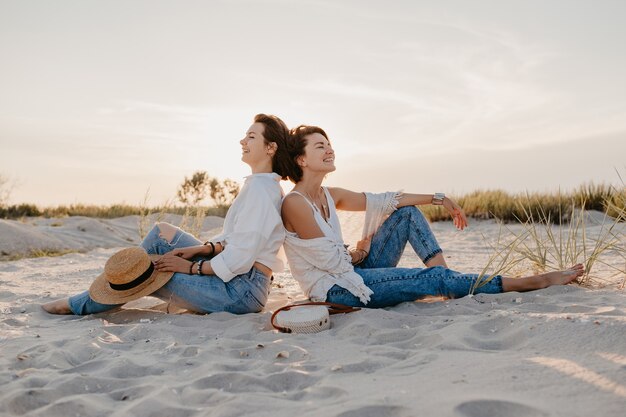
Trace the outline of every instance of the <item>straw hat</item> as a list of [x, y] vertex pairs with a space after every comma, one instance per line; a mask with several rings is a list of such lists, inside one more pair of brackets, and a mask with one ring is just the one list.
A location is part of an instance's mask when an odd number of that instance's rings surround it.
[[152, 261], [158, 259], [161, 255], [148, 255], [142, 247], [131, 247], [119, 251], [110, 257], [105, 264], [104, 272], [95, 279], [89, 290], [89, 295], [94, 301], [104, 304], [122, 304], [153, 293], [167, 283], [172, 276], [174, 272], [161, 272], [156, 270]]

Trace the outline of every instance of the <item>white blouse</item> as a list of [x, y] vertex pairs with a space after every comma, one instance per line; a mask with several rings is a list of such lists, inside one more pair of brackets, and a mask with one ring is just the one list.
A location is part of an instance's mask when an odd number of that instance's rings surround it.
[[225, 246], [223, 251], [210, 260], [211, 267], [217, 276], [226, 282], [241, 274], [246, 273], [251, 269], [254, 263], [258, 262], [268, 267], [273, 271], [280, 271], [284, 268], [282, 262], [277, 255], [279, 250], [284, 241], [285, 233], [280, 214], [283, 191], [279, 184], [280, 176], [275, 173], [261, 173], [247, 176], [241, 190], [228, 211], [224, 221], [223, 232], [210, 240], [223, 242]]
[[295, 232], [286, 231], [285, 251], [293, 277], [297, 280], [304, 293], [313, 301], [325, 301], [329, 290], [335, 285], [345, 288], [366, 304], [370, 299], [372, 290], [365, 285], [361, 276], [356, 273], [351, 263], [351, 257], [343, 241], [340, 224], [332, 197], [327, 188], [323, 187], [328, 203], [330, 214], [328, 221], [323, 218], [317, 207], [301, 194], [295, 191], [291, 192], [299, 194], [308, 202], [312, 209], [316, 221], [324, 235], [323, 237], [311, 239], [300, 239]]

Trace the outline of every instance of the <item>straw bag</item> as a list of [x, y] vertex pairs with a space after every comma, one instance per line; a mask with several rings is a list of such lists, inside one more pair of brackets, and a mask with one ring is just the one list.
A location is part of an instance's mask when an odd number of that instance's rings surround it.
[[275, 311], [271, 318], [271, 323], [273, 327], [282, 332], [287, 333], [316, 333], [330, 328], [330, 319], [329, 315], [344, 313], [348, 313], [360, 310], [361, 308], [325, 302], [306, 302], [308, 303], [295, 304], [282, 307]]

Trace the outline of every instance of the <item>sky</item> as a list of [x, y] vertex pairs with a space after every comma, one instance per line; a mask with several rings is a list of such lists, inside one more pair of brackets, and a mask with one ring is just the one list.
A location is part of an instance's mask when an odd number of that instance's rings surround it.
[[301, 124], [319, 125], [328, 133], [336, 153], [337, 171], [329, 175], [325, 184], [360, 191], [403, 190], [407, 192], [461, 194], [481, 189], [501, 189], [511, 192], [568, 190], [587, 182], [620, 184], [618, 173], [626, 179], [626, 2], [621, 0], [427, 1], [260, 0], [206, 1], [120, 0], [0, 0], [0, 174], [13, 185], [10, 203], [32, 203], [44, 206], [63, 204], [138, 204], [147, 199], [154, 206], [174, 197], [183, 178], [201, 169], [214, 177], [242, 182], [250, 169], [242, 162], [239, 142], [257, 113], [277, 114], [291, 127]]

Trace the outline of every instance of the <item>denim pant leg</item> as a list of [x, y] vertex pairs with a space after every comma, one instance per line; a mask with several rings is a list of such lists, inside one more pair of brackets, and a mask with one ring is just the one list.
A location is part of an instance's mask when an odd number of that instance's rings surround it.
[[[458, 298], [469, 294], [479, 274], [464, 274], [439, 266], [430, 268], [376, 268], [368, 269], [354, 268], [356, 272], [363, 278], [365, 284], [374, 292], [369, 303], [365, 305], [356, 297], [344, 288], [335, 285], [328, 292], [326, 301], [353, 306], [376, 308], [392, 306], [404, 302], [411, 302], [427, 296], [444, 296], [452, 298]], [[502, 293], [502, 277], [498, 275], [486, 284], [475, 289], [474, 293]]]
[[140, 246], [144, 248], [148, 254], [157, 254], [162, 255], [173, 250], [202, 244], [202, 242], [192, 235], [175, 226], [171, 225], [171, 226], [176, 228], [177, 230], [172, 240], [168, 241], [160, 236], [160, 229], [156, 224], [144, 238], [140, 245]]
[[200, 313], [208, 313], [225, 311], [235, 314], [253, 313], [262, 311], [267, 301], [270, 288], [271, 279], [253, 267], [248, 273], [239, 275], [228, 282], [225, 282], [215, 275], [192, 275], [181, 273], [175, 273], [168, 283], [152, 295], [165, 301], [172, 302], [178, 306]]
[[[160, 230], [158, 226], [154, 225], [150, 232], [149, 232], [140, 244], [149, 254], [164, 254], [174, 249], [185, 247], [193, 246], [203, 243], [190, 234], [178, 229], [171, 243], [160, 237]], [[111, 305], [98, 303], [90, 298], [88, 291], [69, 297], [69, 306], [71, 311], [76, 315], [80, 315], [95, 314], [103, 312], [119, 307], [124, 304], [115, 304]]]
[[73, 314], [78, 315], [84, 315], [102, 313], [119, 307], [124, 304], [115, 304], [111, 305], [99, 303], [91, 299], [87, 290], [82, 293], [69, 297], [68, 304], [69, 302], [69, 307]]
[[362, 268], [387, 268], [397, 266], [408, 241], [416, 253], [424, 263], [442, 251], [426, 219], [420, 210], [414, 206], [405, 206], [394, 211], [383, 223], [373, 237], [368, 257], [358, 266]]
[[[164, 286], [151, 295], [167, 302], [173, 302], [176, 306], [200, 313], [208, 313], [224, 311], [239, 314], [258, 312], [263, 309], [268, 297], [270, 286], [270, 279], [254, 268], [248, 272], [237, 276], [228, 282], [224, 281], [216, 275], [204, 275], [200, 276], [177, 272], [172, 277]], [[160, 230], [156, 225], [146, 236], [140, 245], [150, 254], [164, 254], [174, 249], [188, 247], [203, 244], [192, 235], [179, 228], [170, 242], [159, 236]]]

